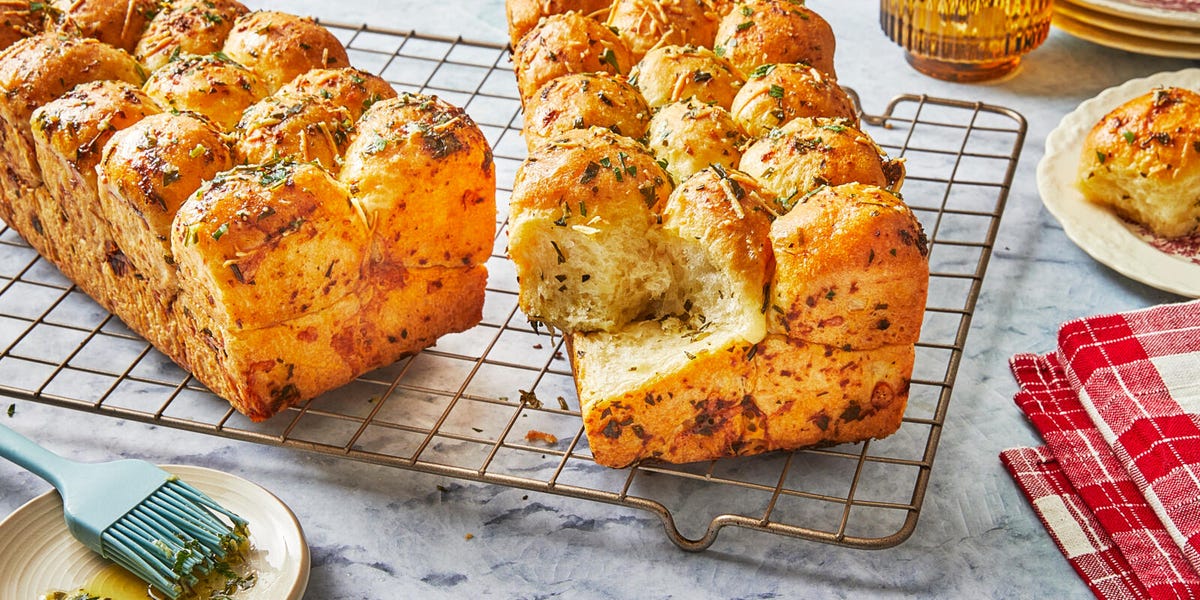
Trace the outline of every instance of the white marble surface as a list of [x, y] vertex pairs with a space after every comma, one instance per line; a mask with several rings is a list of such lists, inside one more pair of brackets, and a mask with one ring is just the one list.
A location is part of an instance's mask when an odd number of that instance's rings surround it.
[[[1054, 546], [996, 458], [1001, 449], [1038, 441], [1010, 400], [1015, 388], [1005, 362], [1015, 352], [1049, 350], [1060, 321], [1088, 314], [1141, 307], [1178, 298], [1128, 280], [1098, 264], [1074, 246], [1041, 205], [1033, 177], [1046, 134], [1081, 101], [1110, 86], [1151, 73], [1195, 66], [1195, 62], [1142, 56], [1094, 45], [1055, 30], [1045, 45], [1029, 56], [1019, 73], [1001, 82], [970, 85], [939, 82], [914, 73], [879, 29], [875, 2], [811, 0], [809, 4], [827, 17], [837, 31], [840, 80], [859, 91], [869, 112], [880, 110], [890, 96], [907, 91], [1014, 107], [1029, 120], [1027, 141], [972, 326], [921, 519], [912, 538], [892, 550], [852, 550], [729, 528], [708, 552], [688, 555], [668, 543], [655, 516], [631, 510], [472, 483], [150, 426], [19, 401], [12, 419], [0, 414], [2, 421], [70, 457], [94, 461], [119, 455], [167, 463], [189, 463], [229, 470], [269, 488], [295, 510], [307, 533], [313, 557], [308, 597], [321, 600], [416, 597], [595, 598], [991, 597], [995, 598], [1088, 597], [1089, 593]], [[504, 40], [502, 0], [287, 2], [260, 0], [246, 4], [317, 15], [332, 20], [493, 41]], [[0, 461], [0, 514], [6, 514], [48, 488], [41, 480]]]

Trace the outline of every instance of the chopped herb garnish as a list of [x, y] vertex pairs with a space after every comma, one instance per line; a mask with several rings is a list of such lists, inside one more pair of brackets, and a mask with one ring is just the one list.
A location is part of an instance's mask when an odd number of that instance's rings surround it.
[[610, 65], [615, 72], [620, 72], [620, 68], [615, 55], [611, 48], [606, 47], [601, 54], [599, 58], [604, 63]]
[[1097, 161], [1101, 164], [1105, 164], [1107, 158], [1106, 154], [1100, 151], [1096, 151], [1096, 157]]
[[601, 167], [596, 162], [589, 162], [586, 166], [583, 174], [580, 179], [580, 184], [585, 184], [591, 182], [599, 172]]
[[15, 405], [14, 403], [10, 403], [8, 407], [6, 412], [8, 417], [11, 418], [14, 416], [15, 412]]
[[736, 27], [736, 31], [740, 32], [750, 28], [754, 26], [754, 21], [746, 21], [739, 23]]
[[225, 222], [219, 227], [210, 234], [214, 240], [219, 240], [222, 236], [228, 232], [229, 227], [229, 223]]
[[707, 72], [701, 71], [695, 71], [692, 76], [693, 82], [697, 83], [701, 83], [709, 81], [713, 78], [711, 74]]
[[771, 97], [778, 99], [783, 98], [784, 94], [784, 88], [778, 85], [772, 84], [768, 92]]
[[370, 145], [366, 149], [367, 154], [375, 154], [386, 149], [388, 142], [384, 137], [377, 135]]
[[550, 242], [557, 256], [558, 264], [562, 264], [566, 262], [566, 259], [557, 243], [553, 240]]
[[1121, 133], [1126, 142], [1131, 144], [1135, 141], [1136, 137], [1134, 133], [1130, 131], [1126, 130]]
[[202, 144], [198, 143], [189, 153], [189, 157], [196, 158], [203, 155], [207, 152], [207, 148]]
[[162, 185], [165, 187], [169, 186], [179, 180], [180, 176], [180, 171], [175, 167], [171, 165], [168, 165], [164, 167], [162, 174]]
[[772, 72], [776, 68], [776, 64], [765, 64], [758, 67], [751, 72], [750, 77], [753, 78], [760, 78], [764, 77]]
[[236, 280], [240, 283], [245, 284], [246, 282], [243, 274], [238, 264], [236, 263], [231, 263], [230, 268]]

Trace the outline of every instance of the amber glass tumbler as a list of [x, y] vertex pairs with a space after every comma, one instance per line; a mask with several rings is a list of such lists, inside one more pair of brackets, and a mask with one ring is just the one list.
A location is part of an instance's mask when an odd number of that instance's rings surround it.
[[1052, 16], [1052, 0], [880, 0], [880, 25], [890, 38], [904, 48], [908, 62], [919, 71], [936, 78], [955, 81], [979, 81], [997, 78], [1012, 72], [1019, 64], [1023, 56], [1040, 45], [1048, 34]]

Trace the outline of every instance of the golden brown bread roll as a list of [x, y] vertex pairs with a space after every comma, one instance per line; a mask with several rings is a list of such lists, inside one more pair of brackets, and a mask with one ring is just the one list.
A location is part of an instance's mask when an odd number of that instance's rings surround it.
[[769, 327], [772, 332], [847, 350], [872, 349], [887, 345], [916, 343], [921, 328], [928, 285], [928, 245], [922, 227], [910, 209], [892, 193], [874, 186], [855, 183], [821, 189], [804, 198], [773, 224], [770, 234], [777, 268], [770, 298]]
[[[101, 210], [97, 201], [96, 166], [100, 161], [105, 142], [117, 132], [160, 110], [152, 100], [132, 84], [116, 81], [98, 81], [82, 84], [66, 94], [34, 111], [31, 120], [36, 153], [45, 186], [49, 194], [38, 199], [54, 199], [52, 204], [39, 207], [37, 212], [47, 217], [40, 220], [47, 239], [85, 239], [85, 231], [80, 230], [81, 225], [101, 218]], [[79, 254], [62, 255], [63, 260], [79, 263], [104, 256], [103, 246], [112, 237], [108, 229], [96, 232], [94, 247], [86, 248]]]
[[838, 117], [847, 119], [856, 127], [858, 120], [855, 106], [844, 90], [832, 79], [817, 69], [801, 64], [766, 64], [753, 71], [735, 97], [730, 110], [734, 117], [751, 136], [758, 137], [799, 117]]
[[1124, 103], [1107, 114], [1092, 128], [1084, 142], [1079, 168], [1079, 188], [1090, 201], [1109, 207], [1123, 218], [1143, 225], [1156, 235], [1167, 238], [1191, 235], [1200, 231], [1200, 94], [1183, 88], [1169, 87], [1156, 89]]
[[761, 65], [785, 63], [802, 63], [815, 67], [833, 79], [837, 77], [834, 65], [835, 37], [831, 27], [821, 16], [801, 3], [790, 0], [744, 0], [736, 3], [731, 11], [720, 22], [716, 36], [715, 48], [747, 76]]
[[605, 25], [578, 12], [567, 12], [547, 17], [525, 35], [513, 51], [513, 64], [520, 95], [523, 100], [533, 95], [544, 84], [557, 77], [571, 73], [604, 72], [616, 75], [626, 75], [634, 62], [624, 42]]
[[569, 131], [536, 149], [517, 172], [510, 201], [509, 248], [521, 287], [518, 303], [529, 318], [558, 329], [584, 331], [614, 329], [641, 315], [653, 299], [661, 297], [670, 284], [671, 274], [660, 267], [665, 262], [655, 238], [657, 218], [651, 208], [665, 201], [671, 190], [670, 178], [641, 144], [602, 128]]
[[210, 55], [191, 55], [169, 63], [151, 74], [144, 87], [146, 92], [164, 107], [180, 111], [191, 111], [204, 115], [225, 131], [230, 131], [236, 127], [245, 109], [265, 97], [269, 91], [267, 87], [254, 72], [220, 54]]
[[132, 52], [151, 19], [159, 12], [159, 4], [154, 0], [51, 0], [42, 10], [48, 10], [53, 22], [52, 27], [65, 35], [95, 39], [128, 52]]
[[234, 166], [233, 153], [217, 126], [198, 114], [185, 112], [177, 114], [164, 113], [150, 116], [113, 135], [97, 168], [99, 199], [105, 221], [111, 224], [113, 238], [135, 268], [161, 295], [161, 302], [173, 301], [178, 287], [175, 262], [170, 246], [170, 232], [175, 215], [184, 202], [206, 181]]
[[693, 174], [712, 165], [720, 165], [728, 169], [737, 168], [742, 152], [741, 148], [748, 138], [741, 127], [725, 109], [718, 105], [710, 105], [694, 99], [662, 106], [650, 122], [647, 139], [648, 147], [676, 182], [683, 182]]
[[311, 164], [287, 161], [235, 168], [205, 183], [180, 209], [172, 226], [172, 250], [181, 277], [192, 284], [184, 288], [193, 306], [210, 304], [212, 320], [222, 329], [236, 328], [253, 329], [277, 324], [329, 306], [353, 290], [368, 254], [370, 232], [360, 212], [354, 209], [346, 190], [325, 171]]
[[374, 233], [372, 257], [406, 267], [468, 267], [485, 263], [491, 254], [495, 230], [495, 170], [491, 150], [481, 131], [465, 111], [436, 97], [405, 93], [395, 98], [382, 100], [372, 105], [357, 123], [357, 131], [347, 150], [339, 178], [360, 205]]
[[133, 55], [150, 71], [154, 71], [186, 54], [206, 55], [220, 51], [236, 19], [250, 11], [237, 0], [181, 0], [164, 7], [159, 14], [150, 21], [145, 32], [137, 43]]
[[333, 34], [311, 19], [275, 11], [257, 11], [238, 17], [223, 46], [224, 54], [258, 74], [270, 93], [274, 92], [297, 76], [314, 69], [341, 68], [351, 66], [346, 50]]
[[726, 60], [707, 48], [694, 46], [663, 46], [651, 50], [637, 63], [630, 73], [629, 80], [637, 85], [649, 106], [655, 108], [694, 97], [701, 102], [719, 105], [727, 109], [731, 106], [734, 97], [745, 81], [744, 76]]
[[512, 48], [516, 48], [522, 37], [545, 17], [572, 11], [604, 21], [613, 0], [506, 0], [505, 4], [510, 43]]
[[741, 157], [739, 168], [758, 179], [762, 184], [780, 197], [788, 208], [806, 194], [821, 186], [832, 186], [856, 182], [897, 190], [901, 188], [904, 172], [903, 161], [889, 160], [884, 151], [868, 136], [841, 118], [797, 118], [749, 145]]
[[46, 13], [43, 2], [33, 2], [29, 0], [2, 0], [0, 4], [0, 50], [7, 48], [19, 40], [36, 35], [44, 30]]
[[258, 164], [286, 158], [304, 162], [314, 162], [331, 171], [339, 169], [354, 126], [353, 117], [348, 110], [328, 99], [312, 94], [294, 92], [286, 94], [275, 94], [265, 98], [246, 109], [236, 127], [239, 136], [235, 146], [237, 161], [242, 164]]
[[388, 82], [376, 75], [351, 67], [337, 69], [314, 69], [297, 77], [279, 89], [276, 94], [281, 96], [295, 93], [312, 94], [333, 102], [349, 111], [352, 120], [357, 121], [368, 108], [378, 101], [396, 97], [397, 93]]
[[604, 73], [577, 73], [555, 78], [541, 87], [535, 94], [526, 100], [523, 132], [528, 148], [532, 150], [549, 139], [571, 129], [583, 129], [595, 126], [609, 129], [618, 134], [637, 139], [644, 137], [651, 118], [651, 110], [638, 90], [623, 78]]
[[716, 36], [717, 28], [723, 14], [729, 10], [731, 4], [730, 0], [614, 0], [606, 23], [616, 30], [629, 49], [633, 60], [638, 61], [651, 49], [664, 45], [693, 45], [711, 47]]

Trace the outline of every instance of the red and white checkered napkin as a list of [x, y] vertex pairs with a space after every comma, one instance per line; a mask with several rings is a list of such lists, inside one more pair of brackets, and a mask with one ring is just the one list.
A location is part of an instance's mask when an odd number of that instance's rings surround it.
[[1011, 368], [1021, 388], [1014, 399], [1046, 440], [1046, 448], [1006, 450], [1002, 458], [1067, 557], [1099, 597], [1200, 598], [1200, 430], [1200, 301], [1072, 321], [1060, 328], [1058, 352], [1040, 356], [1027, 354], [1012, 357]]

